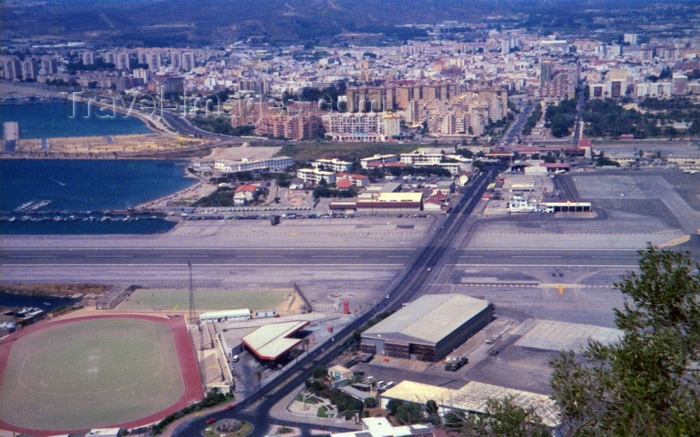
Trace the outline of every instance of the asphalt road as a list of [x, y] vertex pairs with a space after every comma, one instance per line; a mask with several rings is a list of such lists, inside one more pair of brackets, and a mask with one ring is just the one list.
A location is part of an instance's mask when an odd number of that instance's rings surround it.
[[505, 146], [513, 143], [522, 130], [527, 119], [531, 113], [534, 107], [531, 103], [522, 108], [522, 110], [513, 126], [510, 128], [504, 137], [502, 142]]
[[181, 133], [199, 136], [203, 138], [225, 140], [229, 140], [234, 139], [231, 137], [218, 135], [198, 128], [192, 125], [189, 121], [182, 117], [170, 113], [166, 111], [162, 111], [162, 118], [164, 122], [174, 129]]

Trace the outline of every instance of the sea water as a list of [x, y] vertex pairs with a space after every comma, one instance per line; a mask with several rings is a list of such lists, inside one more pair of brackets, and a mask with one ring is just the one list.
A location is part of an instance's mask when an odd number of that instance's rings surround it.
[[[4, 219], [0, 223], [0, 234], [144, 234], [164, 232], [172, 228], [174, 223], [164, 220], [159, 216], [140, 217], [127, 220], [88, 220], [92, 213], [111, 210], [125, 210], [183, 189], [193, 184], [196, 180], [185, 177], [186, 162], [171, 160], [12, 160], [0, 160], [0, 210]], [[49, 200], [49, 204], [27, 215], [15, 210], [30, 201]], [[63, 220], [67, 215], [73, 215], [73, 220]], [[56, 220], [52, 220], [55, 212]]]
[[95, 136], [104, 136], [151, 133], [143, 121], [133, 116], [128, 116], [92, 106], [88, 109], [89, 105], [69, 102], [61, 103], [25, 104], [17, 105], [0, 105], [0, 122], [8, 122], [13, 121], [19, 123], [19, 139], [76, 137]]

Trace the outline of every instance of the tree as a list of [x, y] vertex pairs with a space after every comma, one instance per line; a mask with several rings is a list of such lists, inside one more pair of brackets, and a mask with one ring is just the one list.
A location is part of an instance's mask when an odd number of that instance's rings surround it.
[[700, 357], [700, 266], [686, 254], [650, 247], [640, 252], [639, 273], [631, 272], [623, 276], [617, 286], [627, 298], [622, 310], [615, 309], [616, 325], [625, 332], [619, 343], [607, 345], [591, 340], [579, 358], [572, 351], [563, 352], [551, 362], [554, 369], [552, 380], [553, 396], [561, 410], [564, 435], [633, 435], [637, 436], [676, 435], [700, 435], [700, 376], [697, 369], [697, 362]]
[[302, 341], [302, 343], [307, 353], [307, 364], [309, 360], [309, 353], [310, 353], [309, 349], [310, 341], [308, 338], [304, 338]]
[[326, 367], [322, 366], [317, 366], [319, 367], [315, 367], [312, 371], [312, 375], [313, 377], [318, 379], [325, 378], [328, 374], [328, 370]]
[[398, 407], [394, 415], [397, 421], [402, 424], [411, 424], [419, 422], [424, 418], [422, 405], [414, 403], [404, 403]]
[[263, 374], [263, 370], [256, 370], [254, 373], [255, 377], [256, 376], [258, 383], [258, 388], [260, 391], [261, 385], [261, 381]]
[[432, 415], [437, 414], [438, 410], [438, 406], [436, 402], [436, 401], [431, 399], [427, 401], [425, 406], [425, 410], [428, 415]]
[[404, 404], [404, 402], [392, 399], [387, 403], [387, 407], [386, 408], [390, 411], [391, 415], [395, 415], [397, 412], [399, 407]]

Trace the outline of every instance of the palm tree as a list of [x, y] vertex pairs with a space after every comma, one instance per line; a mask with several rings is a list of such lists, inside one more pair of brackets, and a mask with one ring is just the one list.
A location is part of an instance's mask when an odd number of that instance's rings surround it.
[[254, 373], [257, 378], [258, 382], [258, 390], [262, 389], [261, 388], [261, 381], [263, 373], [263, 370], [256, 370]]
[[304, 338], [302, 342], [303, 343], [307, 353], [307, 363], [308, 365], [309, 357], [309, 346], [310, 342], [308, 338]]

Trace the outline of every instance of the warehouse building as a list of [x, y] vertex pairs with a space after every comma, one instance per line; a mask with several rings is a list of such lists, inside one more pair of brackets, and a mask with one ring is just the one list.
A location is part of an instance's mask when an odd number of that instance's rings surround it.
[[439, 414], [443, 416], [451, 411], [482, 415], [488, 414], [488, 400], [493, 399], [502, 399], [509, 396], [514, 404], [525, 409], [533, 408], [536, 414], [542, 418], [543, 424], [551, 428], [555, 428], [560, 425], [558, 410], [554, 401], [547, 395], [519, 390], [473, 381], [469, 382], [459, 389], [455, 389], [405, 380], [381, 394], [381, 408], [387, 408], [389, 402], [393, 400], [403, 402], [425, 405], [428, 400], [434, 400], [438, 407]]
[[437, 362], [489, 323], [493, 318], [494, 309], [492, 304], [487, 301], [457, 294], [442, 294], [438, 295], [424, 295], [363, 333], [361, 337], [361, 352], [391, 357]]

